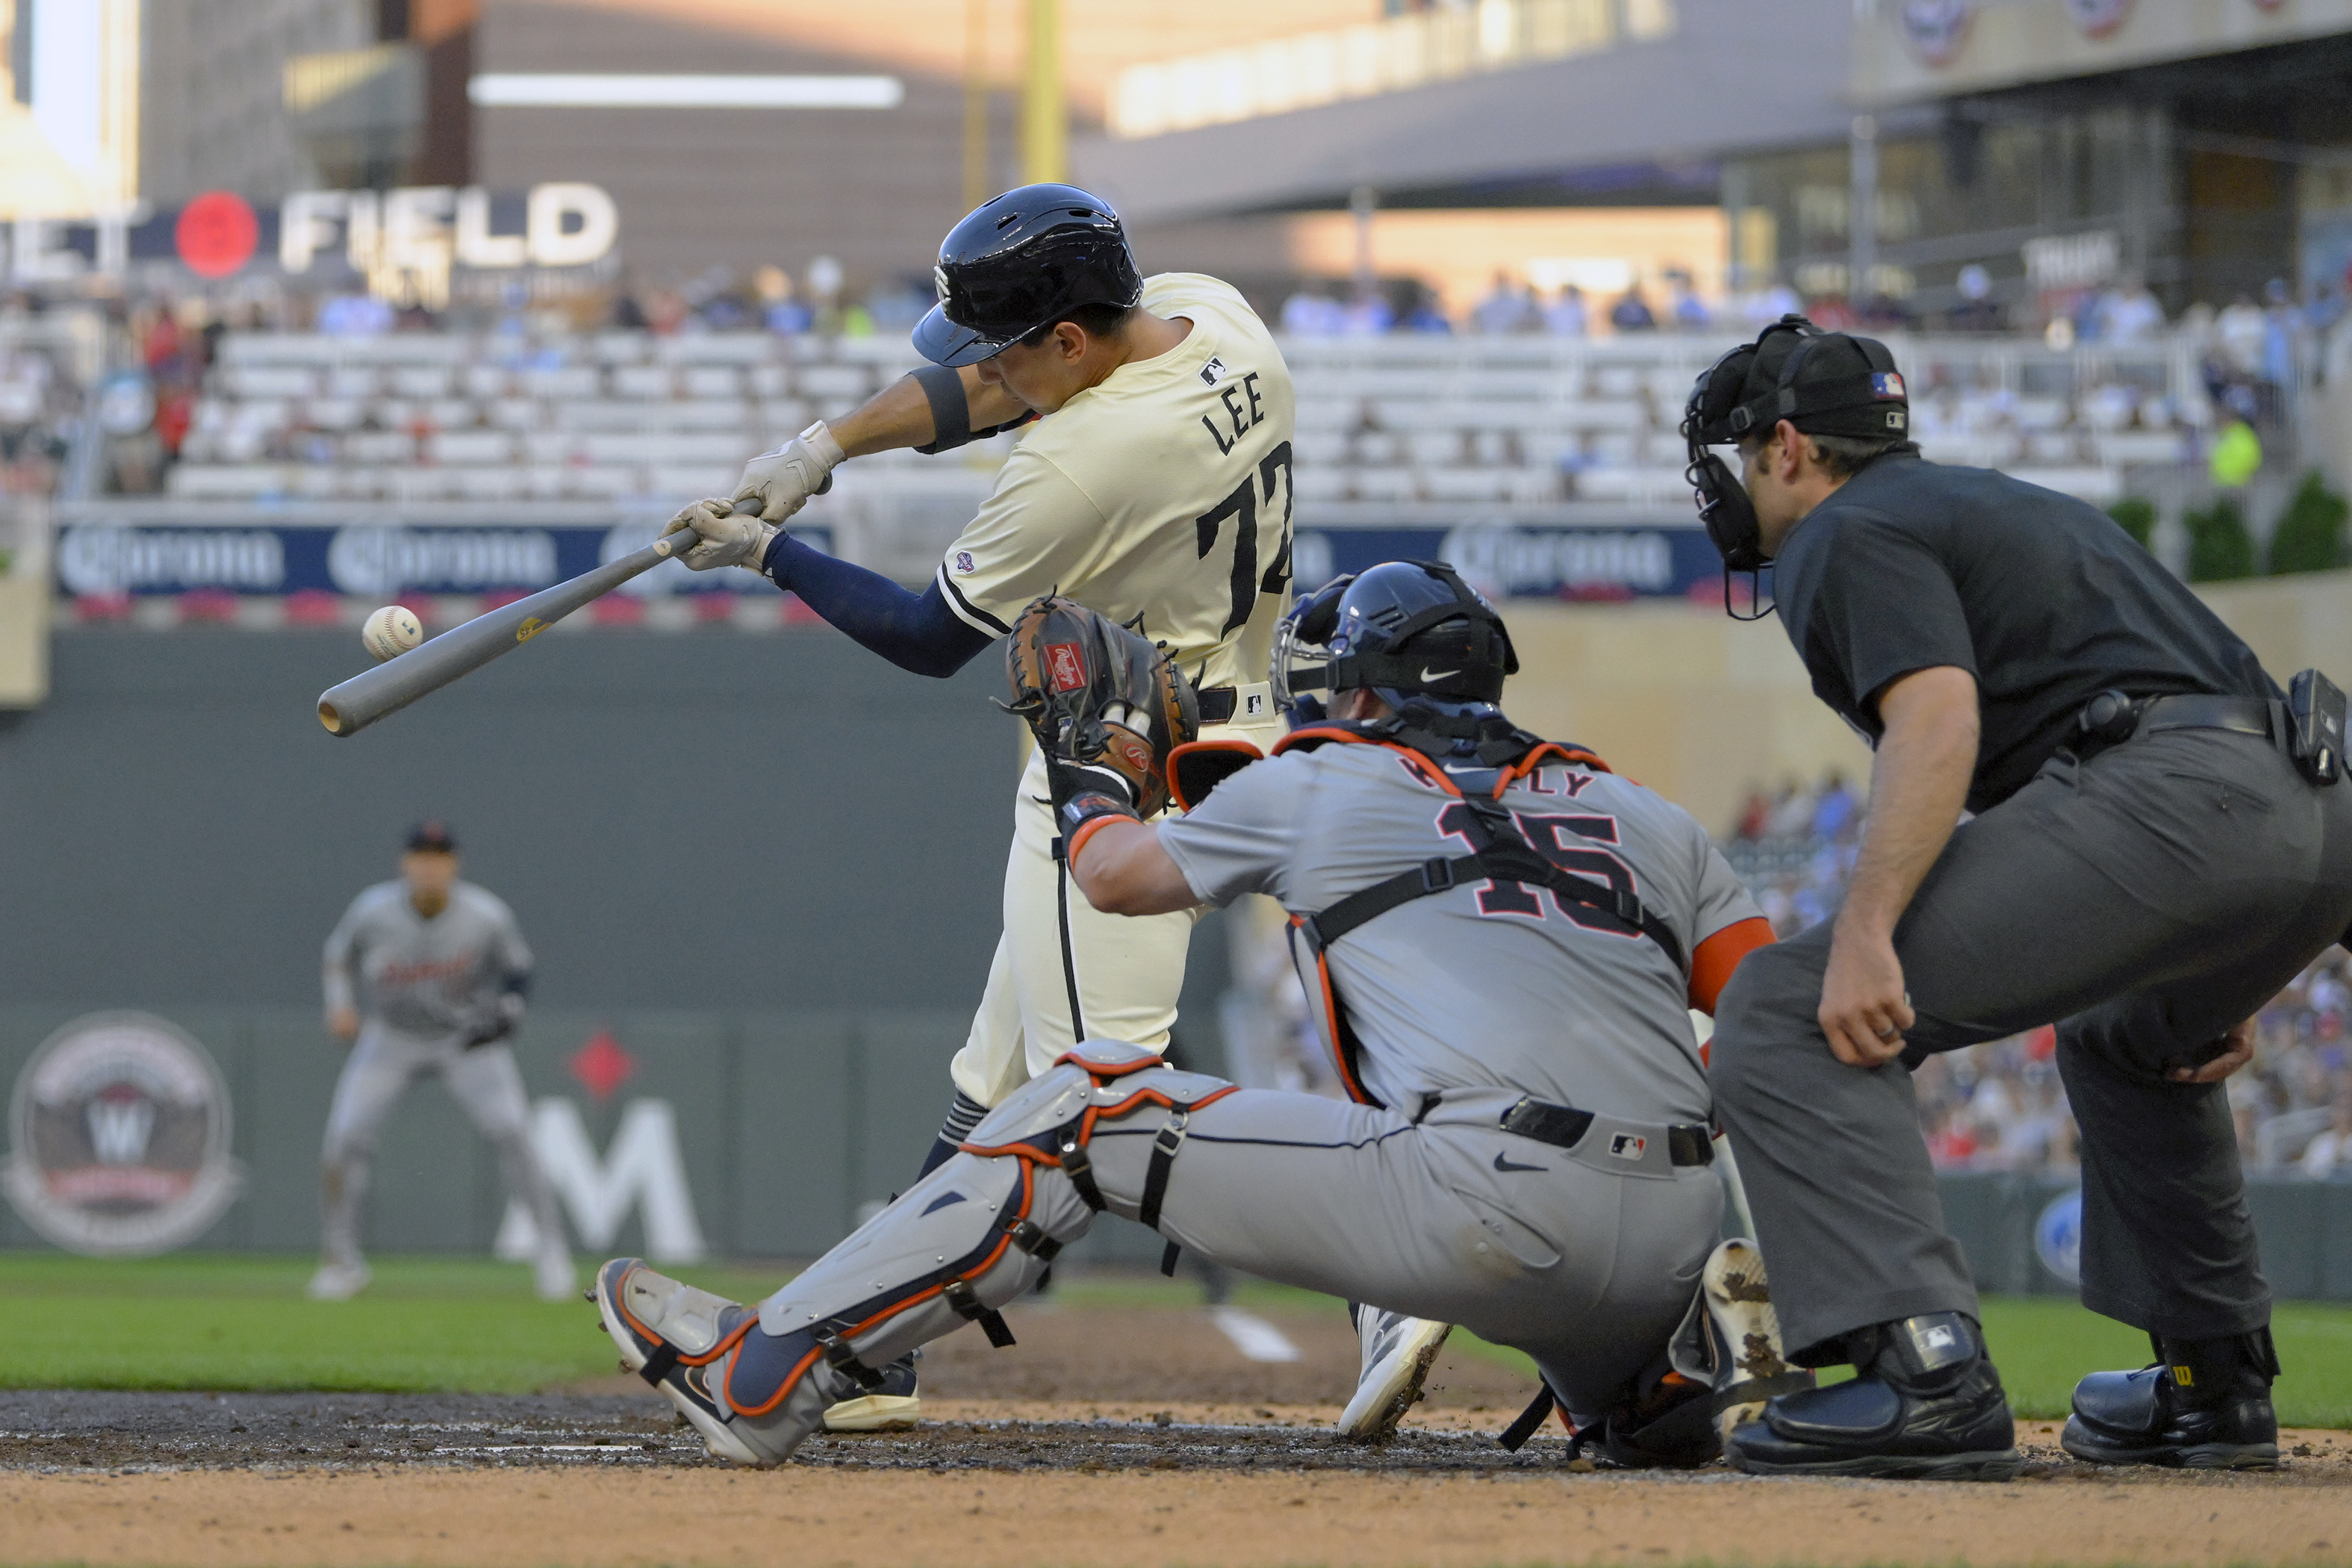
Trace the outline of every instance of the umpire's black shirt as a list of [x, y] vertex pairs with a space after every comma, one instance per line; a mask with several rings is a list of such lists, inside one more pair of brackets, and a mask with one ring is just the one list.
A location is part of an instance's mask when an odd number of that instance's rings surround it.
[[2248, 647], [2112, 520], [2089, 504], [1990, 470], [1939, 465], [1895, 453], [1873, 460], [1801, 521], [1779, 547], [1773, 591], [1782, 620], [1820, 697], [1874, 742], [1883, 732], [1875, 700], [1895, 678], [1930, 666], [1966, 668], [1979, 684], [1982, 739], [1967, 806], [1980, 813], [2011, 795], [2074, 733], [2076, 717], [2088, 699], [2110, 687], [2137, 697], [2197, 692], [2274, 698], [2280, 695]]

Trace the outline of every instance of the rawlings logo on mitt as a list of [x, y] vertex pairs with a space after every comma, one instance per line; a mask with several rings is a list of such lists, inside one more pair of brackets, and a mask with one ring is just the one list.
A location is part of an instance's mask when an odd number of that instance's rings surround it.
[[1191, 685], [1158, 647], [1136, 633], [1069, 599], [1048, 595], [1031, 603], [1011, 630], [1006, 651], [1011, 711], [1027, 722], [1047, 761], [1056, 807], [1082, 790], [1115, 789], [1147, 818], [1169, 805], [1167, 763], [1172, 750], [1196, 737], [1199, 727], [1197, 698]]

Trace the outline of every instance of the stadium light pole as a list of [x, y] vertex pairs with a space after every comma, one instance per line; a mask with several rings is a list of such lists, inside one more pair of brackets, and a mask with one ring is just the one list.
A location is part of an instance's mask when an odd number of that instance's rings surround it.
[[1066, 118], [1059, 58], [1059, 0], [1029, 0], [1023, 135], [1024, 178], [1026, 183], [1057, 183], [1066, 180]]
[[1850, 139], [1849, 249], [1848, 307], [1858, 320], [1870, 298], [1870, 277], [1877, 266], [1876, 224], [1879, 182], [1877, 131], [1874, 116], [1864, 114], [1853, 118]]

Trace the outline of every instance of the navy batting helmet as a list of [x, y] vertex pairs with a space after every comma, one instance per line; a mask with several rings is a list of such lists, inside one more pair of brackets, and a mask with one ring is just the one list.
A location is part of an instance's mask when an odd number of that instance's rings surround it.
[[1019, 187], [985, 204], [959, 222], [943, 240], [934, 275], [939, 301], [916, 328], [912, 340], [919, 352], [936, 363], [958, 367], [990, 358], [1025, 334], [1066, 318], [1072, 310], [1092, 303], [1130, 309], [1140, 299], [1141, 282], [1119, 218], [1103, 200], [1073, 185], [1045, 184]]

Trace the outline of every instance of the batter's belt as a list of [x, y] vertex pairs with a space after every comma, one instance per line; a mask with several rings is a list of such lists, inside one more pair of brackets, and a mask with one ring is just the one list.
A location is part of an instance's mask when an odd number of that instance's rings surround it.
[[[1266, 682], [1212, 687], [1197, 692], [1200, 722], [1204, 726], [1230, 724], [1238, 721], [1244, 724], [1264, 724], [1272, 721], [1271, 688]], [[1246, 700], [1254, 695], [1257, 700], [1255, 712], [1246, 710]]]

